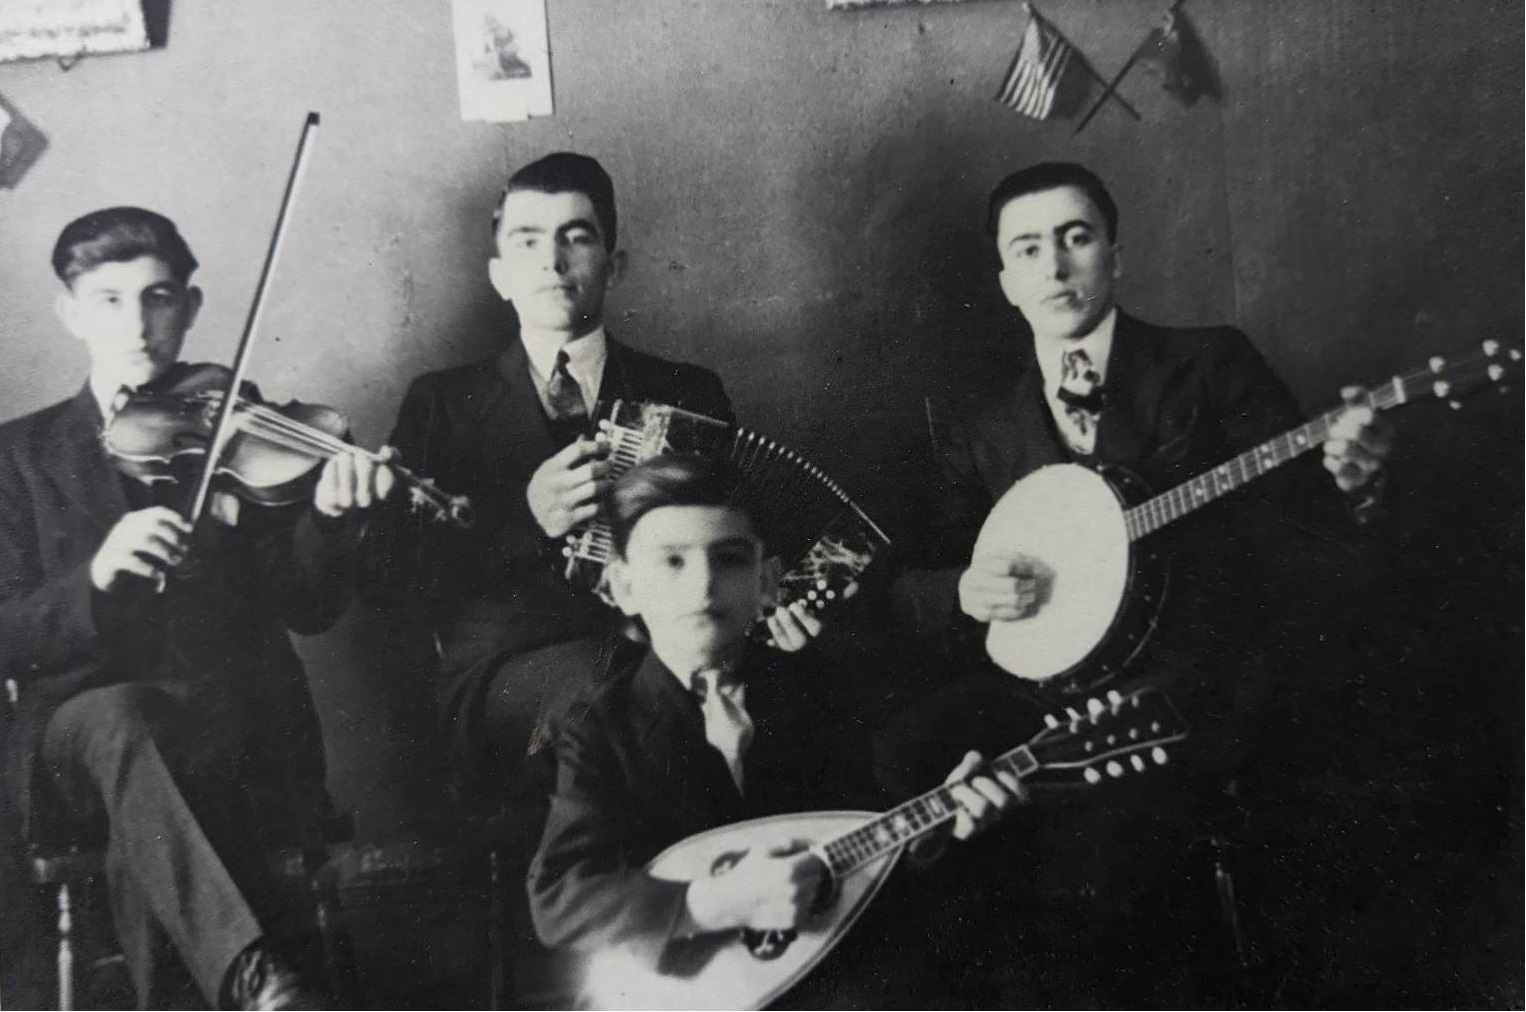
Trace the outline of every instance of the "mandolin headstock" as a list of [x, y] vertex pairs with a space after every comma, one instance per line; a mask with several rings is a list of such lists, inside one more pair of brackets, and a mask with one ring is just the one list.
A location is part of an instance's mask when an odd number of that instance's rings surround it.
[[1110, 691], [1102, 698], [1089, 698], [1084, 706], [1045, 716], [1046, 727], [1025, 746], [1037, 763], [1032, 774], [1054, 776], [1093, 785], [1167, 765], [1169, 759], [1168, 747], [1187, 738], [1190, 730], [1165, 693], [1157, 688], [1147, 688], [1128, 693]]

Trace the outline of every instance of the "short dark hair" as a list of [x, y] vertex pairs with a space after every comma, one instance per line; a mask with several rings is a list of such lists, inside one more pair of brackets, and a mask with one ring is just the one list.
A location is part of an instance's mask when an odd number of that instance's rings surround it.
[[1002, 179], [992, 192], [988, 204], [987, 231], [990, 238], [995, 240], [1001, 212], [1011, 201], [1026, 195], [1069, 186], [1075, 187], [1083, 191], [1103, 215], [1109, 242], [1115, 242], [1117, 237], [1118, 213], [1116, 204], [1100, 178], [1088, 169], [1078, 164], [1065, 162], [1043, 162], [1014, 172]]
[[636, 465], [615, 480], [608, 494], [607, 512], [616, 550], [623, 558], [633, 529], [647, 513], [665, 506], [717, 506], [739, 511], [747, 518], [755, 534], [764, 542], [766, 555], [770, 541], [763, 514], [742, 471], [729, 461], [692, 455], [668, 455], [654, 458]]
[[164, 216], [142, 208], [125, 206], [97, 210], [70, 222], [60, 233], [52, 252], [52, 266], [57, 277], [70, 287], [78, 277], [103, 263], [131, 261], [144, 256], [156, 257], [165, 263], [183, 285], [199, 265], [173, 221]]
[[599, 162], [591, 157], [572, 152], [556, 152], [545, 156], [521, 168], [510, 177], [495, 206], [492, 219], [493, 239], [497, 238], [504, 201], [511, 192], [524, 191], [548, 193], [575, 192], [587, 196], [591, 201], [607, 250], [614, 251], [616, 244], [618, 223], [613, 182]]

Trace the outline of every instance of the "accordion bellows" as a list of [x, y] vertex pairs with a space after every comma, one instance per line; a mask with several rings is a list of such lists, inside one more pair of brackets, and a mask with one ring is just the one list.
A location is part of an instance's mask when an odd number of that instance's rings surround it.
[[[611, 477], [617, 477], [639, 463], [666, 454], [682, 454], [729, 460], [744, 473], [750, 498], [768, 519], [770, 540], [786, 568], [774, 602], [782, 606], [801, 601], [818, 611], [853, 594], [861, 575], [890, 541], [829, 476], [793, 451], [747, 429], [667, 405], [615, 401], [608, 414]], [[597, 591], [602, 588], [604, 568], [614, 555], [612, 531], [600, 517], [567, 534], [567, 577], [578, 585]], [[766, 640], [766, 625], [757, 630]]]

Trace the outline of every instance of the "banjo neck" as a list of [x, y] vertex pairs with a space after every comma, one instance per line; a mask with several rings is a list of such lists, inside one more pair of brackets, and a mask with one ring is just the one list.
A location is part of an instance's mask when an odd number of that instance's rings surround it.
[[1187, 515], [1324, 443], [1335, 421], [1349, 406], [1366, 406], [1376, 410], [1386, 410], [1422, 400], [1439, 399], [1459, 407], [1458, 398], [1482, 382], [1500, 386], [1508, 369], [1518, 368], [1522, 353], [1491, 340], [1483, 342], [1481, 352], [1451, 362], [1437, 355], [1423, 368], [1396, 377], [1367, 391], [1360, 399], [1326, 412], [1251, 449], [1171, 489], [1124, 511], [1127, 536], [1133, 542]]

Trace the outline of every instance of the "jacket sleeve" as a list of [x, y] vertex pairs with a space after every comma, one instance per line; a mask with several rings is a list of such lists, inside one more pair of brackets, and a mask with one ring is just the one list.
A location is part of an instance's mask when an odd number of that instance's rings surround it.
[[[413, 600], [438, 605], [477, 586], [478, 575], [488, 568], [482, 556], [481, 527], [491, 524], [502, 510], [491, 503], [475, 502], [479, 528], [467, 531], [413, 508], [406, 489], [401, 489], [368, 517], [357, 557], [357, 587], [362, 600], [379, 607], [390, 607]], [[406, 393], [388, 444], [397, 449], [401, 463], [454, 492], [470, 485], [461, 481], [462, 457], [469, 434], [454, 432], [441, 394], [427, 376], [414, 381]]]
[[23, 682], [75, 664], [96, 649], [98, 638], [93, 606], [95, 593], [89, 579], [89, 559], [49, 576], [43, 572], [33, 505], [18, 466], [10, 450], [0, 448], [0, 677]]
[[953, 634], [960, 640], [978, 631], [976, 624], [959, 611], [958, 582], [969, 562], [981, 528], [995, 501], [981, 476], [974, 449], [976, 438], [972, 423], [966, 420], [949, 427], [936, 447], [933, 476], [927, 499], [926, 521], [922, 536], [914, 548], [898, 557], [901, 570], [891, 587], [891, 606], [899, 624], [919, 635], [941, 637]]
[[655, 962], [685, 911], [687, 884], [656, 880], [630, 862], [621, 844], [624, 815], [635, 802], [622, 789], [623, 779], [613, 752], [591, 711], [583, 709], [564, 722], [556, 748], [557, 768], [556, 781], [544, 832], [529, 872], [528, 888], [532, 917], [538, 937], [545, 945], [588, 952], [618, 945]]

